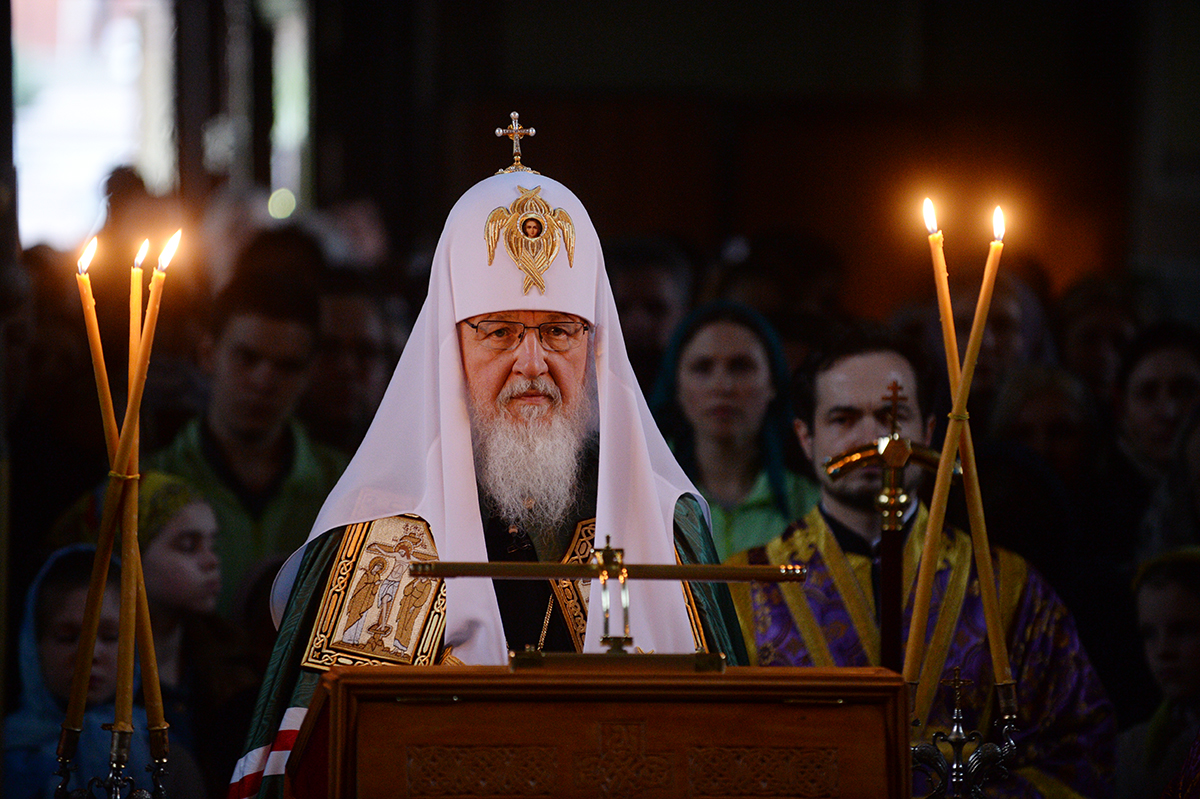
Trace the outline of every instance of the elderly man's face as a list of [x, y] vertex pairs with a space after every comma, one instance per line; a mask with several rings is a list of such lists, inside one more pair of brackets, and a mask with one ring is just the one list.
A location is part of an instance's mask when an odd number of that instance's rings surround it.
[[[564, 352], [553, 352], [544, 348], [535, 329], [529, 329], [516, 349], [505, 352], [487, 348], [480, 342], [478, 332], [463, 321], [458, 325], [463, 363], [467, 385], [476, 412], [493, 417], [502, 414], [517, 420], [554, 410], [558, 402], [544, 390], [526, 386], [526, 382], [549, 384], [550, 393], [556, 388], [564, 408], [572, 408], [578, 403], [585, 389], [589, 348], [586, 339], [574, 348]], [[530, 327], [552, 321], [584, 321], [570, 314], [546, 311], [508, 311], [478, 315], [465, 321], [476, 324], [484, 319], [520, 322]], [[501, 407], [497, 407], [497, 401], [507, 387], [519, 388], [513, 396], [501, 400]]]

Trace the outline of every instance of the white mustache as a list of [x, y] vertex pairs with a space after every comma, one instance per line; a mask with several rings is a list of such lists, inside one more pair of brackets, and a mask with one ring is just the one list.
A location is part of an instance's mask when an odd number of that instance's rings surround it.
[[560, 406], [562, 401], [560, 389], [547, 376], [539, 376], [532, 380], [520, 377], [516, 378], [502, 389], [496, 400], [497, 404], [500, 408], [506, 407], [515, 397], [529, 393], [533, 391], [549, 398], [555, 407]]

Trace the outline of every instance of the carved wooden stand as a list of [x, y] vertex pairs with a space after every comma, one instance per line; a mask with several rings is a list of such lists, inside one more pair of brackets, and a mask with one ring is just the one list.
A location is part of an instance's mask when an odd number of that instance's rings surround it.
[[599, 655], [552, 658], [530, 667], [348, 667], [332, 669], [322, 678], [288, 763], [287, 794], [301, 798], [367, 799], [371, 797], [684, 797], [909, 797], [911, 780], [905, 684], [897, 673], [877, 668], [830, 669], [733, 667], [699, 672], [690, 656]]

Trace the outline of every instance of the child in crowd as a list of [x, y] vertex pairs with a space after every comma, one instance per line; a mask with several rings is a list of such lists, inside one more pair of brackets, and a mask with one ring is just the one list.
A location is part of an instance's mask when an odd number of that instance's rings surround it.
[[[18, 710], [5, 719], [3, 795], [9, 799], [50, 799], [61, 780], [54, 775], [58, 767], [56, 752], [71, 685], [95, 550], [93, 545], [75, 545], [58, 550], [50, 556], [29, 589], [18, 640], [21, 688]], [[84, 788], [90, 779], [108, 776], [111, 734], [100, 726], [114, 721], [114, 699], [117, 683], [117, 647], [119, 616], [119, 568], [115, 563], [110, 566], [93, 657], [84, 719], [70, 788]], [[145, 769], [150, 762], [144, 710], [135, 706], [132, 724], [135, 728], [126, 775], [134, 778], [139, 786], [146, 786]]]
[[1150, 719], [1125, 731], [1118, 740], [1117, 799], [1160, 796], [1168, 783], [1181, 769], [1200, 728], [1200, 548], [1190, 547], [1170, 552], [1145, 563], [1139, 571], [1134, 584], [1138, 620], [1144, 643], [1145, 657], [1162, 693], [1162, 703]]
[[[139, 489], [139, 535], [144, 579], [172, 753], [180, 745], [192, 754], [202, 773], [207, 796], [223, 796], [249, 722], [260, 677], [248, 653], [243, 633], [215, 613], [222, 586], [221, 562], [216, 553], [218, 525], [214, 510], [204, 495], [182, 478], [150, 470], [142, 474]], [[98, 490], [85, 496], [59, 521], [54, 534], [57, 540], [94, 540], [101, 515], [102, 496]]]
[[215, 551], [219, 527], [212, 507], [201, 493], [182, 479], [155, 471], [142, 475], [139, 508], [139, 533], [143, 554], [143, 570], [168, 723], [173, 747], [178, 741], [193, 753], [203, 773], [207, 795], [223, 797], [247, 728], [261, 677], [252, 666], [242, 632], [215, 613], [222, 585], [221, 563]]

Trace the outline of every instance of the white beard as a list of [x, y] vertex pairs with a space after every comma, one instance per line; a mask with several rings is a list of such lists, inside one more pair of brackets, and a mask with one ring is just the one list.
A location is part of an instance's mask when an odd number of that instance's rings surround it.
[[[586, 444], [591, 411], [590, 390], [585, 390], [573, 407], [563, 406], [560, 390], [545, 376], [533, 380], [519, 379], [505, 387], [491, 408], [483, 407], [472, 397], [471, 414], [477, 479], [491, 510], [508, 524], [515, 525], [530, 536], [541, 559], [556, 559], [569, 542], [560, 540], [559, 532], [578, 497], [582, 461], [580, 456]], [[551, 404], [524, 406], [513, 412], [508, 406], [513, 398], [532, 389], [540, 391], [551, 399]]]

